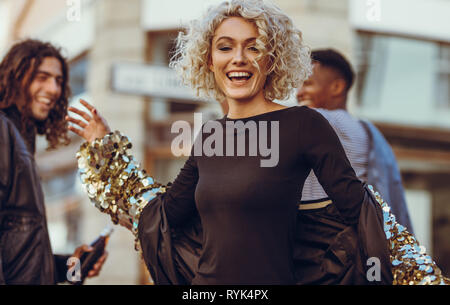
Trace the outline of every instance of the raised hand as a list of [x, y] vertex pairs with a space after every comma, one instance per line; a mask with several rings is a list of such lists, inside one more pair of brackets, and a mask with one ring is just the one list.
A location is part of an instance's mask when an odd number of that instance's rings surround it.
[[88, 109], [90, 114], [77, 108], [73, 107], [69, 107], [68, 111], [75, 113], [81, 116], [85, 121], [74, 118], [70, 116], [66, 116], [66, 121], [73, 123], [77, 126], [69, 125], [68, 129], [73, 132], [77, 134], [86, 140], [86, 141], [91, 142], [97, 138], [103, 138], [106, 134], [110, 133], [110, 129], [107, 122], [97, 111], [94, 107], [84, 100], [80, 99], [81, 104]]

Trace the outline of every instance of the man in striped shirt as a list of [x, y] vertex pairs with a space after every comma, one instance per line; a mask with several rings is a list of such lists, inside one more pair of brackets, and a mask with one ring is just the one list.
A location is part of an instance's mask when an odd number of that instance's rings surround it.
[[[297, 92], [298, 103], [314, 108], [326, 118], [334, 129], [340, 139], [349, 160], [357, 175], [361, 180], [373, 185], [391, 206], [398, 221], [406, 226], [412, 233], [412, 229], [404, 197], [404, 192], [401, 182], [399, 170], [396, 166], [396, 160], [389, 145], [378, 131], [371, 123], [357, 119], [347, 112], [347, 97], [354, 80], [354, 72], [348, 61], [337, 51], [330, 49], [312, 51], [313, 67], [313, 74]], [[306, 181], [302, 193], [302, 204], [299, 209], [308, 209], [308, 207], [323, 207], [329, 203], [328, 196], [312, 171]], [[383, 173], [382, 179], [373, 176], [372, 170], [379, 176], [379, 172], [388, 170], [392, 173]], [[373, 153], [375, 146], [384, 151], [383, 155]], [[391, 162], [389, 169], [375, 163]], [[370, 168], [375, 165], [380, 168]], [[316, 203], [313, 206], [307, 203]], [[391, 180], [397, 180], [394, 184]], [[395, 196], [390, 195], [395, 192]]]

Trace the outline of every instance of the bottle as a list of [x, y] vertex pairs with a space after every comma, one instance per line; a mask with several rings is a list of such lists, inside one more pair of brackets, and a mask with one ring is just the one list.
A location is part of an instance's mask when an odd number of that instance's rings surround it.
[[107, 226], [101, 233], [97, 239], [93, 241], [90, 245], [93, 249], [91, 252], [86, 252], [82, 255], [80, 259], [81, 269], [81, 280], [75, 283], [75, 285], [82, 285], [87, 276], [89, 272], [93, 267], [98, 260], [104, 253], [107, 244], [111, 234], [112, 234], [113, 230], [112, 226]]

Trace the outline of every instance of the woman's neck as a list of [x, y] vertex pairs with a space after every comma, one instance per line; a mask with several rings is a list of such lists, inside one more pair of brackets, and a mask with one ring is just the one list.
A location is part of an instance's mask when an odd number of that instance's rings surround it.
[[277, 104], [264, 98], [264, 96], [258, 96], [250, 100], [243, 100], [227, 99], [229, 109], [228, 110], [227, 117], [231, 119], [236, 119], [249, 117], [281, 109], [288, 107], [281, 105]]

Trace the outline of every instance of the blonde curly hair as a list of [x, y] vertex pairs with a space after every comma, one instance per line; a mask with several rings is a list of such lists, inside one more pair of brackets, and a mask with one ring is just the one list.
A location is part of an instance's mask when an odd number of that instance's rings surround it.
[[284, 100], [288, 98], [293, 89], [301, 85], [312, 73], [312, 68], [309, 48], [302, 43], [302, 33], [293, 24], [292, 20], [275, 5], [262, 0], [231, 0], [209, 8], [202, 19], [191, 21], [186, 33], [180, 32], [177, 39], [175, 52], [169, 67], [174, 68], [181, 77], [184, 84], [193, 88], [198, 96], [213, 98], [221, 102], [225, 97], [216, 84], [213, 72], [208, 67], [211, 55], [211, 45], [216, 28], [228, 17], [242, 17], [256, 25], [259, 35], [256, 41], [256, 47], [260, 52], [253, 65], [258, 67], [256, 61], [265, 56], [269, 56], [270, 64], [264, 90], [264, 97], [269, 100]]

